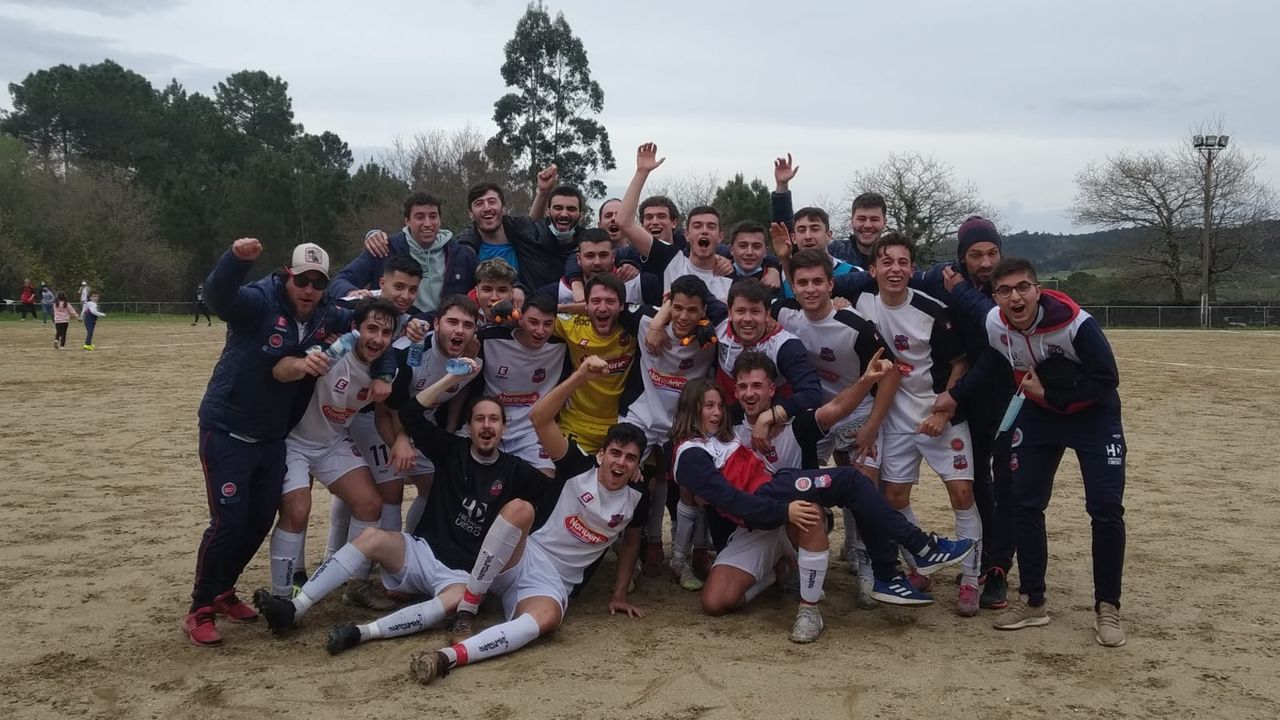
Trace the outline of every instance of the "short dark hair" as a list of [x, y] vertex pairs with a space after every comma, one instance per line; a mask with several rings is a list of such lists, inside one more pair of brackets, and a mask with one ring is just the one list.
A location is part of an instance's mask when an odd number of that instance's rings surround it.
[[914, 242], [904, 233], [897, 231], [890, 231], [885, 233], [873, 243], [869, 251], [869, 257], [872, 264], [886, 248], [897, 246], [906, 248], [910, 259], [914, 262], [915, 248]]
[[607, 449], [610, 444], [615, 444], [622, 448], [628, 445], [636, 445], [639, 454], [643, 454], [647, 446], [647, 438], [645, 432], [635, 425], [628, 422], [621, 422], [610, 426], [606, 434], [604, 441], [601, 445], [601, 450]]
[[399, 272], [414, 277], [421, 278], [423, 274], [421, 267], [415, 259], [409, 255], [390, 255], [384, 262], [382, 274], [384, 277], [393, 272]]
[[1032, 282], [1038, 282], [1038, 277], [1032, 262], [1024, 258], [1016, 257], [1004, 257], [993, 267], [991, 278], [991, 283], [993, 287], [997, 281], [1004, 277], [1020, 272], [1024, 272], [1031, 278]]
[[594, 228], [584, 228], [579, 235], [579, 246], [583, 243], [607, 243], [612, 244], [612, 240], [608, 232], [600, 228], [592, 227]]
[[414, 192], [406, 198], [403, 205], [404, 217], [409, 218], [411, 214], [412, 210], [415, 206], [434, 206], [439, 211], [442, 207], [442, 203], [440, 199], [433, 195], [423, 192]]
[[794, 213], [793, 218], [793, 222], [798, 222], [805, 219], [815, 219], [820, 221], [825, 229], [829, 230], [831, 226], [829, 216], [827, 212], [820, 208], [811, 206], [802, 208]]
[[681, 217], [678, 209], [674, 202], [668, 197], [660, 195], [655, 195], [647, 198], [641, 203], [638, 209], [638, 218], [642, 220], [644, 212], [647, 208], [655, 206], [661, 206], [667, 209], [673, 221], [678, 221]]
[[748, 350], [740, 353], [733, 366], [733, 376], [735, 380], [742, 374], [755, 370], [763, 370], [771, 382], [776, 382], [779, 374], [776, 364], [768, 355], [756, 350]]
[[852, 204], [852, 210], [856, 212], [859, 209], [872, 209], [876, 208], [880, 209], [883, 214], [887, 215], [887, 204], [883, 195], [875, 192], [867, 192], [859, 195], [855, 198]]
[[703, 302], [704, 308], [708, 303], [708, 299], [710, 292], [704, 280], [697, 276], [692, 274], [688, 274], [677, 277], [673, 280], [668, 293], [672, 296], [678, 293], [691, 297], [697, 297]]
[[436, 314], [436, 318], [442, 318], [449, 309], [456, 308], [471, 316], [475, 321], [480, 322], [481, 316], [477, 303], [468, 296], [460, 294], [455, 294], [444, 298], [437, 309]]
[[517, 280], [517, 270], [501, 258], [493, 257], [480, 262], [477, 267], [474, 276], [475, 283], [486, 282], [506, 282], [514, 286]]
[[822, 268], [827, 279], [833, 279], [833, 264], [829, 254], [817, 249], [804, 249], [793, 254], [790, 261], [792, 278], [798, 270], [818, 267]]
[[483, 402], [490, 402], [496, 404], [499, 408], [504, 425], [507, 421], [507, 417], [503, 403], [493, 396], [489, 395], [480, 395], [471, 398], [465, 403], [462, 415], [464, 424], [470, 422], [476, 407]]
[[525, 301], [521, 309], [522, 314], [527, 314], [529, 310], [535, 308], [553, 317], [558, 314], [558, 305], [554, 297], [545, 293], [533, 293], [525, 297]]
[[578, 200], [580, 209], [585, 209], [585, 197], [581, 190], [575, 186], [570, 184], [561, 184], [553, 189], [548, 197], [548, 202], [553, 198], [559, 196], [573, 196]]
[[730, 287], [727, 298], [727, 304], [732, 306], [735, 300], [740, 297], [750, 302], [762, 304], [768, 310], [773, 296], [772, 290], [756, 279], [749, 278], [736, 281]]
[[366, 298], [357, 303], [354, 309], [354, 323], [357, 327], [372, 315], [383, 315], [391, 321], [393, 329], [401, 314], [397, 307], [389, 301], [381, 298]]
[[626, 294], [626, 288], [622, 281], [612, 274], [608, 273], [598, 273], [590, 278], [586, 283], [584, 287], [584, 297], [589, 298], [591, 294], [592, 289], [597, 286], [603, 286], [616, 294], [620, 303], [625, 302]]
[[763, 226], [756, 222], [749, 220], [744, 220], [735, 224], [730, 232], [729, 243], [731, 246], [738, 236], [742, 234], [760, 234], [767, 237], [768, 234]]
[[467, 192], [467, 201], [468, 207], [478, 199], [490, 191], [494, 191], [498, 196], [501, 203], [505, 206], [505, 194], [501, 186], [492, 182], [482, 182], [472, 185]]
[[721, 213], [715, 208], [708, 205], [701, 205], [693, 208], [689, 211], [686, 217], [686, 222], [694, 216], [708, 214], [715, 216], [718, 223], [721, 219]]

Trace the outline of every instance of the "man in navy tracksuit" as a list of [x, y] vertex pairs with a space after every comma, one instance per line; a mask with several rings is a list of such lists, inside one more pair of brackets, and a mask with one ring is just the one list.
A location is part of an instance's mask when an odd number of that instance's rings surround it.
[[[192, 603], [182, 628], [193, 644], [208, 646], [222, 643], [214, 619], [220, 613], [232, 622], [254, 621], [258, 613], [238, 599], [233, 586], [271, 528], [279, 505], [285, 469], [285, 438], [290, 428], [290, 412], [303, 383], [282, 383], [273, 378], [273, 368], [282, 358], [291, 357], [314, 364], [312, 375], [321, 375], [328, 368], [323, 354], [304, 355], [304, 351], [351, 329], [352, 312], [333, 305], [323, 292], [328, 284], [328, 255], [319, 246], [308, 243], [295, 247], [290, 267], [249, 284], [241, 284], [263, 247], [255, 238], [241, 238], [220, 259], [204, 283], [210, 308], [229, 325], [226, 341], [199, 408], [199, 450], [211, 519], [198, 548]], [[384, 358], [373, 370], [385, 379], [374, 384], [371, 401], [378, 401], [389, 393], [395, 358]]]
[[[1040, 289], [1033, 266], [1025, 259], [1005, 258], [993, 268], [991, 280], [997, 307], [970, 287], [958, 286], [952, 293], [958, 305], [973, 313], [984, 307], [988, 340], [1011, 367], [1025, 400], [1009, 428], [1012, 499], [1016, 514], [1016, 545], [1022, 598], [994, 620], [996, 629], [1012, 630], [1048, 624], [1045, 579], [1048, 552], [1043, 512], [1049, 503], [1054, 475], [1066, 448], [1075, 450], [1084, 481], [1086, 509], [1091, 519], [1096, 641], [1111, 648], [1126, 642], [1119, 615], [1125, 541], [1123, 498], [1126, 450], [1118, 391], [1118, 372], [1113, 352], [1098, 323], [1064, 293]], [[987, 372], [991, 364], [980, 362], [975, 372]]]
[[404, 202], [405, 228], [389, 238], [379, 230], [372, 230], [366, 235], [365, 250], [338, 273], [329, 291], [331, 297], [342, 298], [355, 291], [377, 289], [387, 254], [412, 256], [422, 268], [423, 275], [411, 314], [417, 317], [433, 315], [443, 298], [456, 294], [465, 295], [474, 287], [474, 276], [478, 261], [474, 250], [440, 227], [440, 200], [426, 193], [413, 193]]

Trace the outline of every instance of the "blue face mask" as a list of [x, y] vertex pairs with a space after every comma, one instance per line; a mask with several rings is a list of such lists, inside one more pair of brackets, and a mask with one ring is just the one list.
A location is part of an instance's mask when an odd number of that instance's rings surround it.
[[1025, 400], [1025, 396], [1020, 391], [1012, 397], [999, 426], [997, 434], [1005, 432], [1011, 428], [1019, 414]]
[[548, 221], [547, 225], [552, 234], [558, 241], [563, 242], [571, 239], [575, 235], [576, 228], [571, 228], [567, 231], [562, 231], [558, 230], [555, 224], [549, 221]]

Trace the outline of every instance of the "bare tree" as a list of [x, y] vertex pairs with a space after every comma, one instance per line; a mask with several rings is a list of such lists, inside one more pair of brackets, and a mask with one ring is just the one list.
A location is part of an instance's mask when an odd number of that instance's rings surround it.
[[720, 185], [718, 177], [711, 173], [691, 173], [681, 177], [665, 179], [646, 185], [645, 197], [659, 195], [667, 197], [673, 201], [684, 218], [690, 209], [699, 206], [709, 206], [713, 204]]
[[913, 238], [923, 259], [930, 260], [938, 243], [953, 235], [964, 219], [977, 213], [992, 218], [995, 212], [982, 202], [977, 186], [971, 182], [957, 180], [950, 164], [913, 152], [891, 155], [880, 166], [857, 173], [847, 188], [849, 202], [862, 193], [875, 192], [884, 196], [887, 207], [887, 225]]

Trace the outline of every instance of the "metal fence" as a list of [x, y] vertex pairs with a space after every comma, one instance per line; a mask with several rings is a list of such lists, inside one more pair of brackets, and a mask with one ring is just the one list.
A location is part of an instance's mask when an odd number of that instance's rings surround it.
[[[1105, 328], [1199, 328], [1201, 324], [1201, 308], [1197, 306], [1137, 306], [1086, 305], [1081, 306], [1095, 317]], [[1211, 307], [1211, 327], [1221, 329], [1280, 326], [1280, 306], [1256, 305], [1220, 305]]]

